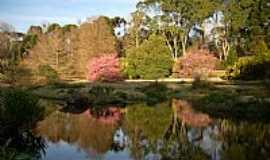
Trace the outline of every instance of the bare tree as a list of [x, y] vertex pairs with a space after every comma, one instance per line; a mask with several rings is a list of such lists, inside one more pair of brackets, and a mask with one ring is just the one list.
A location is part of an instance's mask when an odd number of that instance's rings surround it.
[[12, 25], [2, 21], [0, 21], [0, 32], [5, 32], [10, 33], [15, 32], [15, 29]]

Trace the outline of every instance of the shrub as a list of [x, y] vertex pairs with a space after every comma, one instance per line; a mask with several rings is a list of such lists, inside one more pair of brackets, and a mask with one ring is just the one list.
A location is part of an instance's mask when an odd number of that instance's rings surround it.
[[2, 89], [0, 92], [0, 127], [1, 125], [0, 134], [0, 159], [30, 159], [36, 157], [40, 157], [40, 150], [44, 147], [42, 139], [34, 136], [31, 130], [36, 124], [40, 120], [44, 117], [45, 108], [38, 104], [39, 100], [36, 96], [32, 95], [20, 90], [8, 89]]
[[49, 83], [53, 83], [57, 81], [59, 79], [58, 74], [51, 66], [47, 65], [40, 65], [38, 71], [38, 75], [46, 78], [46, 79]]
[[140, 47], [136, 48], [132, 48], [127, 51], [127, 56], [125, 60], [125, 66], [124, 71], [129, 77], [130, 78], [134, 78], [153, 79], [162, 78], [166, 77], [170, 75], [173, 62], [172, 58], [171, 58], [169, 49], [166, 45], [166, 43], [163, 37], [155, 35], [151, 35], [149, 39], [143, 42]]
[[255, 56], [244, 57], [240, 58], [239, 59], [235, 65], [231, 68], [228, 68], [227, 75], [228, 79], [233, 79], [250, 80], [269, 79], [270, 77], [270, 73], [269, 69], [270, 63], [270, 52], [265, 52], [267, 53], [261, 53]]
[[14, 65], [10, 65], [5, 71], [4, 74], [6, 77], [5, 82], [8, 83], [15, 85], [23, 85], [25, 86], [32, 85], [32, 81], [30, 77], [32, 77], [32, 74], [30, 70], [26, 68], [21, 65], [17, 65], [13, 64]]
[[120, 80], [122, 79], [121, 72], [120, 63], [119, 58], [115, 55], [117, 54], [112, 54], [108, 55], [104, 55], [99, 57], [92, 58], [89, 62], [87, 66], [88, 71], [87, 74], [87, 79], [91, 81], [115, 81]]
[[170, 92], [168, 91], [170, 91], [168, 87], [164, 84], [156, 82], [157, 83], [152, 83], [143, 88], [142, 87], [142, 91], [146, 96], [146, 100], [147, 104], [153, 105], [159, 103], [166, 101], [168, 99]]
[[213, 56], [215, 55], [210, 54], [209, 51], [205, 50], [196, 50], [190, 52], [185, 56], [179, 59], [176, 63], [174, 68], [174, 72], [176, 75], [176, 77], [194, 77], [195, 79], [199, 79], [202, 77], [208, 77], [209, 74], [216, 69], [216, 65], [218, 61], [216, 57]]
[[249, 101], [244, 101], [240, 99], [243, 99], [239, 97], [239, 94], [232, 93], [212, 92], [214, 93], [210, 93], [207, 95], [202, 97], [197, 101], [193, 103], [195, 108], [199, 111], [201, 111], [210, 115], [211, 117], [216, 118], [218, 117], [221, 118], [231, 119], [239, 121], [239, 120], [252, 121], [269, 122], [270, 104], [270, 102], [263, 98], [255, 98]]
[[[33, 124], [42, 118], [43, 114], [44, 108], [38, 105], [38, 98], [35, 96], [24, 92], [19, 90], [14, 90], [8, 89], [10, 90], [1, 90], [0, 93], [0, 124], [1, 124], [7, 128], [12, 127], [17, 128], [15, 129], [27, 128], [31, 128]], [[1, 136], [1, 131], [0, 134]]]
[[1, 73], [0, 74], [0, 82], [3, 81], [3, 82], [8, 81], [8, 77], [5, 75]]
[[24, 50], [30, 49], [34, 47], [36, 45], [38, 38], [39, 37], [35, 34], [27, 34], [24, 38], [22, 44]]
[[268, 48], [266, 43], [264, 42], [266, 41], [260, 40], [253, 40], [250, 45], [250, 52], [255, 55], [259, 55], [259, 54], [268, 52]]

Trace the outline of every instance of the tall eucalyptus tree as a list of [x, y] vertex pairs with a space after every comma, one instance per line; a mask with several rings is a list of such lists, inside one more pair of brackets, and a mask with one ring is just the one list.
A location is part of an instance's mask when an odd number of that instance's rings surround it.
[[196, 28], [201, 34], [204, 40], [205, 29], [202, 27], [205, 21], [208, 17], [212, 16], [215, 10], [215, 2], [211, 0], [206, 0], [208, 1], [202, 0], [146, 0], [139, 4], [148, 8], [152, 8], [152, 10], [159, 11], [157, 15], [153, 16], [158, 22], [154, 23], [159, 26], [157, 27], [164, 36], [171, 51], [171, 56], [175, 59], [182, 55], [184, 56], [187, 53], [188, 41], [190, 38], [190, 33]]

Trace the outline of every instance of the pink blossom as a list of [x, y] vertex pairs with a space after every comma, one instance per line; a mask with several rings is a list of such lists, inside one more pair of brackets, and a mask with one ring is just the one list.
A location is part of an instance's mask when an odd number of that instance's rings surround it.
[[193, 74], [198, 74], [203, 75], [201, 74], [207, 75], [212, 72], [216, 69], [216, 64], [218, 61], [216, 57], [214, 57], [214, 55], [209, 53], [209, 51], [205, 50], [197, 50], [189, 52], [186, 56], [185, 56], [181, 58], [176, 62], [176, 66], [174, 68], [174, 72], [177, 73], [177, 77], [191, 77], [195, 75]]
[[115, 81], [120, 80], [122, 79], [121, 74], [120, 64], [119, 59], [116, 55], [117, 54], [107, 54], [109, 55], [104, 55], [99, 57], [91, 58], [87, 66], [87, 79], [91, 81]]

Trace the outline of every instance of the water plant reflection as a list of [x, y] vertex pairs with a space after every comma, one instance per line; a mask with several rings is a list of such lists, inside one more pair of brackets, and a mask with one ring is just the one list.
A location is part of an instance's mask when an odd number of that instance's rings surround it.
[[97, 115], [93, 115], [93, 112], [89, 108], [83, 112], [79, 114], [57, 111], [49, 116], [44, 121], [40, 122], [36, 130], [38, 134], [46, 138], [51, 142], [58, 143], [61, 141], [64, 141], [70, 144], [78, 145], [91, 157], [96, 157], [99, 155], [103, 154], [110, 149], [113, 142], [113, 135], [117, 129], [117, 124], [121, 117], [121, 110], [116, 107], [108, 107], [107, 109]]
[[109, 106], [101, 107], [97, 110], [93, 110], [87, 107], [79, 112], [63, 112], [57, 111], [40, 123], [37, 132], [48, 140], [52, 144], [58, 144], [63, 141], [70, 146], [75, 146], [88, 154], [88, 158], [93, 159], [100, 158], [109, 159], [114, 156], [120, 159], [118, 156], [126, 155], [124, 159], [146, 159], [171, 160], [175, 159], [190, 160], [204, 160], [208, 159], [215, 160], [229, 160], [256, 159], [257, 156], [261, 159], [268, 159], [270, 151], [270, 125], [262, 123], [252, 123], [249, 121], [240, 121], [238, 122], [226, 119], [214, 119], [206, 114], [196, 111], [188, 101], [174, 99], [172, 101], [150, 106], [146, 103], [129, 105], [124, 108]]
[[270, 156], [270, 125], [262, 123], [254, 123], [242, 122], [236, 123], [232, 121], [228, 120], [219, 120], [218, 124], [219, 128], [219, 134], [217, 135], [218, 139], [223, 142], [221, 154], [223, 160], [229, 159], [232, 160], [243, 160], [264, 159], [268, 159]]

